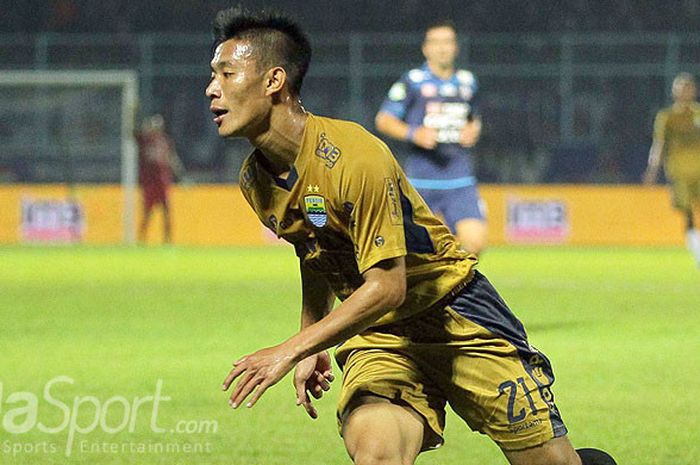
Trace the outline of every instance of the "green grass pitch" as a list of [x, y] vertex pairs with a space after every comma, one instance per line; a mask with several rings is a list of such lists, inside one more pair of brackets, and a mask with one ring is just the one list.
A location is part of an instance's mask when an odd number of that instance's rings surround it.
[[[0, 252], [0, 464], [51, 464], [330, 465], [350, 463], [336, 431], [334, 404], [337, 386], [317, 404], [321, 417], [313, 422], [296, 406], [289, 377], [268, 391], [255, 408], [230, 411], [220, 386], [234, 359], [250, 351], [280, 342], [299, 327], [299, 278], [294, 253], [286, 247], [261, 249], [1, 247]], [[554, 392], [575, 446], [607, 448], [622, 465], [698, 465], [700, 455], [700, 272], [683, 249], [502, 247], [489, 249], [480, 267], [527, 326], [531, 342], [551, 357], [557, 377]], [[469, 431], [453, 413], [448, 419], [445, 447], [419, 457], [419, 465], [494, 465], [507, 463], [489, 439]]]

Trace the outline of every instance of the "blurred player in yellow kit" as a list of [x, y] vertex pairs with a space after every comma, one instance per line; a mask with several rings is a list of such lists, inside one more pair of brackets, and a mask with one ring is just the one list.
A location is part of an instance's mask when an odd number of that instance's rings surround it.
[[[293, 245], [300, 262], [302, 291], [301, 330], [279, 344], [239, 358], [223, 383], [232, 407], [253, 406], [266, 390], [295, 368], [296, 403], [314, 418], [318, 415], [310, 397], [320, 397], [333, 379], [328, 349], [337, 346], [336, 359], [344, 372], [337, 415], [345, 446], [355, 465], [411, 465], [420, 452], [442, 445], [446, 403], [473, 429], [494, 439], [512, 465], [615, 465], [611, 457], [596, 449], [573, 450], [550, 388], [555, 379], [548, 359], [529, 343], [524, 328], [485, 277], [474, 269], [476, 258], [459, 249], [450, 231], [433, 214], [409, 182], [386, 145], [356, 123], [312, 115], [301, 106], [300, 89], [312, 52], [305, 34], [284, 15], [249, 12], [239, 7], [220, 11], [215, 22], [215, 48], [211, 63], [211, 80], [206, 90], [220, 137], [246, 137], [255, 148], [242, 166], [240, 178], [242, 192], [262, 223]], [[342, 302], [333, 309], [336, 297]]]
[[697, 229], [700, 224], [700, 104], [696, 101], [697, 89], [694, 77], [688, 73], [681, 73], [674, 79], [672, 90], [673, 104], [657, 113], [654, 125], [653, 141], [650, 151], [648, 166], [644, 176], [644, 182], [649, 185], [656, 181], [660, 167], [663, 161], [665, 173], [671, 184], [674, 206], [685, 216], [687, 229], [686, 238], [687, 245], [700, 267], [700, 234]]

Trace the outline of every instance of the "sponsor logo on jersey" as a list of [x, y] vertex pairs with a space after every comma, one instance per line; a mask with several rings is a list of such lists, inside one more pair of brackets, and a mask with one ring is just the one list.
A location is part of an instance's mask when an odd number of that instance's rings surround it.
[[457, 88], [454, 84], [450, 83], [446, 83], [442, 85], [441, 84], [439, 91], [440, 96], [445, 97], [453, 97], [457, 95]]
[[304, 198], [304, 204], [308, 219], [316, 227], [324, 227], [327, 223], [327, 212], [324, 197], [319, 195], [306, 195]]
[[420, 88], [422, 96], [428, 98], [435, 97], [438, 93], [438, 89], [436, 85], [432, 83], [423, 83]]
[[385, 178], [385, 182], [387, 194], [387, 208], [389, 209], [389, 213], [391, 224], [396, 225], [400, 225], [402, 221], [402, 214], [400, 206], [400, 202], [397, 188], [392, 178]]
[[401, 101], [405, 99], [407, 95], [406, 86], [403, 82], [396, 82], [390, 89], [388, 95], [389, 99], [393, 101]]
[[315, 155], [325, 161], [325, 166], [330, 169], [334, 167], [340, 157], [342, 153], [340, 149], [329, 140], [325, 134], [321, 132], [318, 146], [317, 146], [315, 151]]
[[385, 243], [385, 239], [380, 235], [379, 235], [375, 237], [374, 242], [375, 246], [380, 247], [384, 245]]
[[460, 139], [461, 130], [466, 123], [470, 108], [469, 104], [461, 102], [428, 102], [426, 106], [426, 112], [423, 121], [423, 125], [431, 128], [438, 129], [438, 143], [458, 143]]

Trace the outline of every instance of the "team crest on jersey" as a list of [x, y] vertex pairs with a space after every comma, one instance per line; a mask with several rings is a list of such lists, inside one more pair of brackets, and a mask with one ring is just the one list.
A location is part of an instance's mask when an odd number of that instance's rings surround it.
[[315, 155], [325, 161], [325, 166], [330, 169], [333, 168], [340, 157], [342, 153], [340, 149], [329, 140], [325, 134], [326, 133], [321, 133], [319, 143], [315, 151]]
[[309, 220], [314, 226], [319, 228], [324, 227], [327, 223], [327, 218], [328, 220], [324, 196], [317, 195], [306, 195], [304, 198], [305, 209]]

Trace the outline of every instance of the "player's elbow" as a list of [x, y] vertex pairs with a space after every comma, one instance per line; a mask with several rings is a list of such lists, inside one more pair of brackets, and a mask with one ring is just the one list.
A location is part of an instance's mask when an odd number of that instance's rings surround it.
[[394, 309], [399, 307], [404, 303], [406, 296], [406, 284], [405, 280], [395, 280], [383, 284], [378, 291], [382, 299], [382, 307], [386, 309]]
[[365, 285], [368, 292], [374, 308], [386, 310], [397, 308], [402, 305], [406, 297], [406, 292], [407, 286], [406, 281], [405, 262], [403, 257], [384, 260], [374, 266], [364, 273]]

